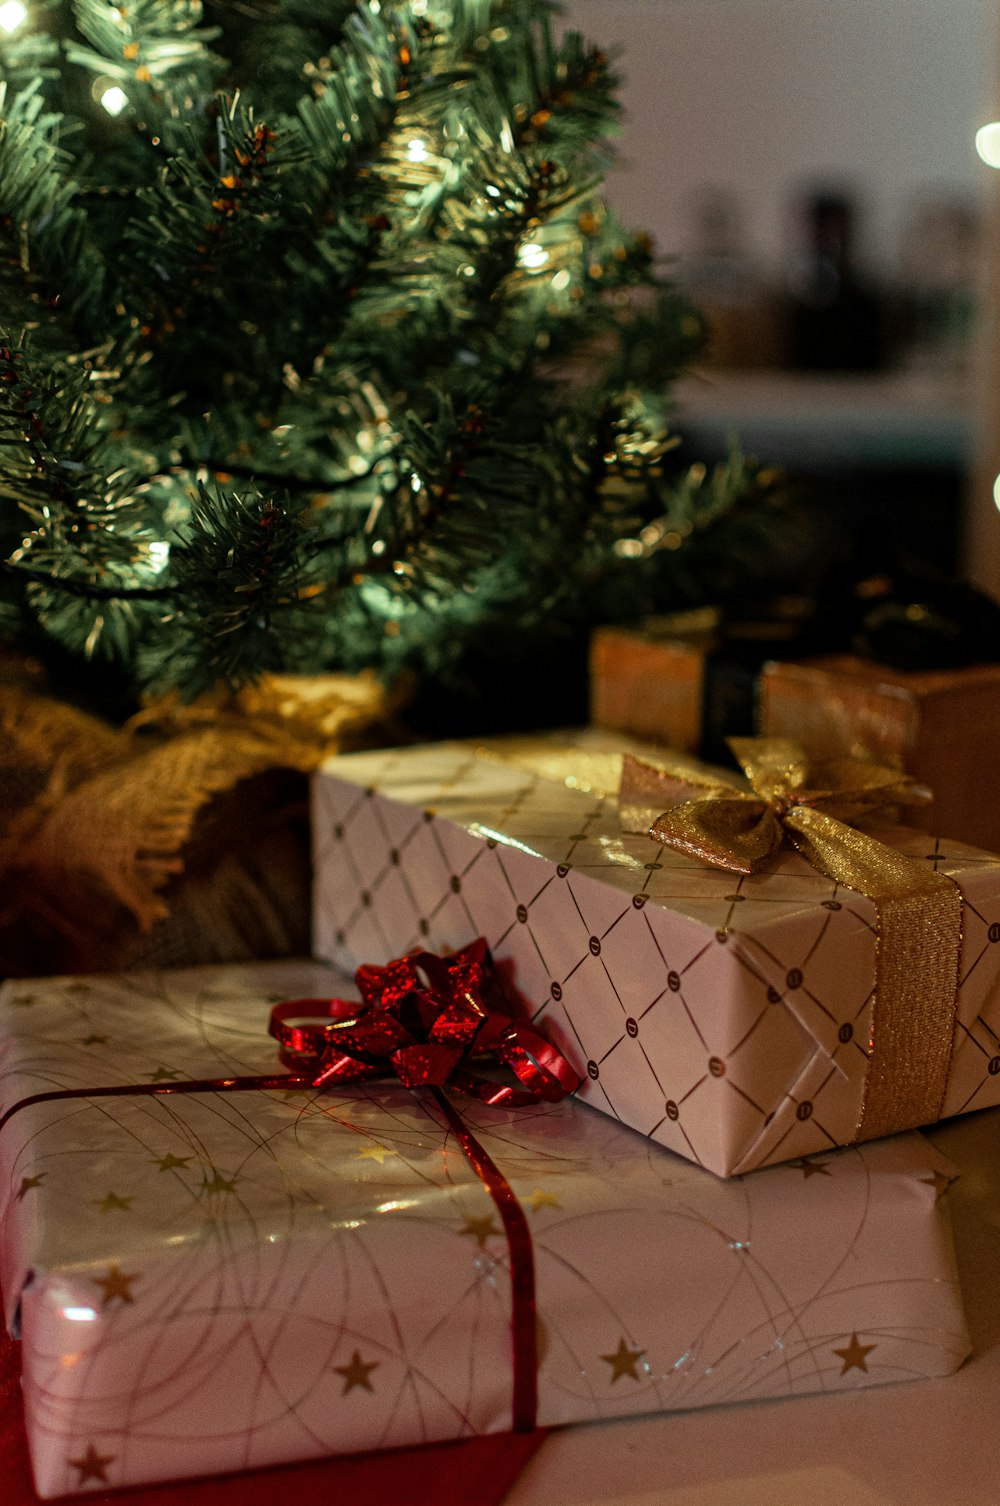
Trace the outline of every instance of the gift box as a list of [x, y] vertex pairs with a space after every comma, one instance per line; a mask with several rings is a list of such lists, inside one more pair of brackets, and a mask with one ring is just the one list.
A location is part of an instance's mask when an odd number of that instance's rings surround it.
[[592, 636], [590, 650], [590, 714], [593, 725], [653, 740], [694, 755], [701, 747], [706, 659], [717, 627], [718, 614], [710, 609], [705, 612], [687, 614], [687, 620], [671, 618], [627, 628], [598, 628]]
[[[458, 1135], [431, 1094], [388, 1083], [226, 1092], [220, 1084], [276, 1068], [265, 1022], [272, 999], [344, 991], [345, 981], [316, 964], [275, 963], [8, 984], [0, 998], [3, 1204], [0, 1268], [9, 1325], [21, 1336], [28, 1435], [39, 1494], [54, 1495], [510, 1429], [526, 1379], [537, 1384], [537, 1422], [551, 1424], [845, 1388], [952, 1372], [968, 1350], [945, 1215], [950, 1165], [916, 1134], [818, 1157], [726, 1184], [572, 1100], [514, 1110], [454, 1097], [464, 1122]], [[507, 1236], [498, 1181], [516, 1198], [526, 1241]], [[457, 1142], [471, 1134], [492, 1161], [478, 1173]], [[189, 1079], [218, 1079], [219, 1091], [190, 1093], [181, 1089]], [[533, 1266], [534, 1305], [525, 1306], [526, 1260]], [[111, 1096], [114, 1084], [144, 1087], [141, 1096]]]
[[876, 902], [823, 875], [795, 850], [783, 849], [763, 871], [748, 877], [724, 871], [622, 829], [617, 806], [614, 736], [595, 732], [474, 744], [453, 743], [331, 759], [314, 780], [314, 950], [342, 967], [394, 957], [419, 944], [445, 951], [484, 935], [512, 997], [541, 1023], [584, 1080], [579, 1092], [589, 1103], [723, 1176], [1000, 1102], [1000, 858], [899, 826], [880, 834], [920, 869], [953, 880], [965, 904], [947, 939], [912, 911], [909, 939], [896, 935], [895, 966], [909, 992], [895, 1054], [900, 1084], [909, 1091], [923, 1046], [942, 1042], [941, 1020], [924, 1022], [925, 994], [950, 938], [955, 962], [945, 967], [952, 997], [944, 1002], [948, 1057], [934, 1071], [948, 1075], [929, 1107], [924, 1101], [902, 1118], [868, 1116], [874, 1078], [891, 1097], [892, 1082], [874, 1062], [876, 1011], [891, 996], [874, 985], [889, 951]]
[[997, 749], [1000, 745], [1000, 666], [987, 664], [928, 671], [891, 669], [852, 655], [835, 655], [797, 663], [768, 662], [760, 675], [759, 730], [766, 735], [794, 737], [811, 752], [871, 757], [902, 768], [933, 790], [934, 801], [914, 818], [927, 832], [1000, 849], [1000, 790], [996, 776]]

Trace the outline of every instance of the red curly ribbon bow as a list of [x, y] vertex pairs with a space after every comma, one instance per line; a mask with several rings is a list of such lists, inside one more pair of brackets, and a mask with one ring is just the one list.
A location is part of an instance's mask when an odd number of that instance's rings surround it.
[[[480, 938], [448, 959], [420, 950], [382, 966], [363, 965], [355, 975], [364, 1007], [348, 1001], [307, 999], [280, 1004], [272, 1010], [270, 1030], [279, 1042], [285, 1065], [310, 1069], [316, 1088], [333, 1082], [394, 1073], [406, 1088], [450, 1086], [489, 1105], [525, 1106], [540, 1099], [556, 1103], [576, 1089], [579, 1079], [564, 1058], [531, 1024], [496, 1007], [499, 994], [485, 941]], [[518, 1086], [499, 1083], [467, 1069], [468, 1060], [491, 1054], [511, 1070]]]

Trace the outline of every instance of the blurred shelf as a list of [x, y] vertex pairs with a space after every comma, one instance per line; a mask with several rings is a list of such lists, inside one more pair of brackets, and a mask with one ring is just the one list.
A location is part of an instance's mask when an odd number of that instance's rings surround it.
[[706, 370], [686, 377], [676, 386], [676, 425], [693, 452], [710, 458], [726, 451], [733, 440], [765, 461], [798, 470], [943, 468], [962, 471], [971, 461], [973, 449], [973, 403], [968, 381], [915, 373], [862, 376], [760, 371]]

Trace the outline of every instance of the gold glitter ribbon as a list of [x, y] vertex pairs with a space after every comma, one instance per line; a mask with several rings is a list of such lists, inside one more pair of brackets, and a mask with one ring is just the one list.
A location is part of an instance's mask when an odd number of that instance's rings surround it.
[[712, 773], [685, 759], [671, 759], [659, 767], [625, 754], [618, 802], [623, 824], [704, 862], [746, 875], [758, 871], [777, 851], [786, 837], [820, 874], [873, 900], [876, 908], [876, 968], [869, 1043], [869, 1066], [854, 1140], [867, 1139], [931, 1123], [941, 1116], [952, 1056], [964, 904], [958, 885], [920, 860], [904, 856], [852, 824], [929, 798], [928, 793], [898, 770], [847, 758], [812, 764], [799, 744], [779, 738], [732, 738], [729, 743], [745, 772], [750, 789], [723, 773]]

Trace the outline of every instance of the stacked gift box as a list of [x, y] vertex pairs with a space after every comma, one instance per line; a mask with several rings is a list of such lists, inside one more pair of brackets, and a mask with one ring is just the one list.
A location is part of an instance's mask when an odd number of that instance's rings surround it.
[[[753, 610], [725, 613], [711, 607], [594, 631], [590, 655], [591, 715], [596, 726], [635, 736], [717, 763], [729, 763], [728, 737], [753, 733], [794, 738], [816, 759], [848, 754], [898, 766], [934, 792], [934, 800], [908, 817], [912, 823], [934, 835], [1000, 850], [1000, 798], [993, 772], [1000, 731], [1000, 670], [995, 606], [969, 589], [954, 588], [950, 617], [921, 606], [896, 604], [895, 632], [871, 630], [852, 634], [850, 613], [830, 625], [805, 598], [778, 598]], [[937, 622], [939, 637], [930, 645], [918, 633], [925, 619]], [[901, 633], [900, 622], [918, 635], [914, 643]]]
[[[333, 759], [314, 781], [314, 961], [7, 984], [0, 1005], [0, 1185], [4, 1190], [0, 1271], [10, 1328], [22, 1338], [27, 1420], [37, 1487], [43, 1496], [529, 1427], [862, 1386], [956, 1369], [968, 1351], [943, 1192], [954, 1171], [918, 1134], [884, 1134], [918, 1122], [913, 1086], [889, 1095], [893, 1112], [865, 1128], [875, 1071], [893, 1060], [876, 982], [889, 904], [829, 877], [788, 846], [747, 875], [721, 870], [647, 835], [618, 793], [624, 764], [615, 739], [596, 733], [364, 753]], [[879, 836], [962, 901], [941, 1102], [928, 1118], [999, 1102], [1000, 859], [910, 830], [881, 826]], [[356, 1081], [338, 1055], [282, 1080], [268, 1012], [285, 999], [285, 1043], [315, 1015], [371, 1075]], [[485, 1002], [505, 1023], [499, 1053], [518, 1072], [514, 1093], [463, 1056], [464, 1022]], [[651, 769], [639, 762], [631, 797], [657, 800], [690, 769]], [[394, 996], [386, 1078], [364, 1030]], [[464, 960], [479, 937], [493, 957], [481, 1000]], [[547, 1052], [581, 1082], [576, 1097], [555, 1101]], [[452, 958], [403, 975], [387, 963], [417, 951]], [[704, 778], [712, 800], [737, 798]]]

